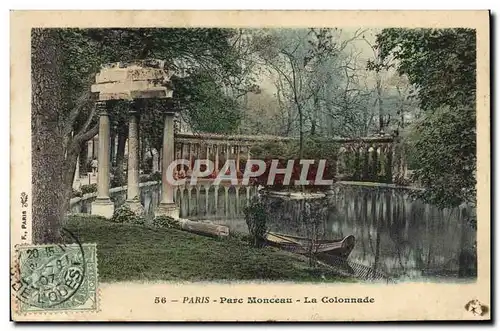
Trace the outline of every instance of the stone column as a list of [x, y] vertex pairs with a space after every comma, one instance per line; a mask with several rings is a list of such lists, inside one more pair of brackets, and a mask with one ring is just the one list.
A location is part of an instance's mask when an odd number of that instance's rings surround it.
[[218, 174], [219, 168], [219, 147], [216, 143], [215, 148], [215, 174]]
[[132, 102], [129, 117], [129, 125], [128, 148], [128, 162], [127, 185], [127, 197], [125, 202], [134, 213], [139, 214], [144, 214], [144, 209], [140, 201], [139, 178], [139, 150], [138, 117], [138, 104]]
[[236, 160], [236, 168], [238, 175], [240, 171], [240, 146], [238, 145], [235, 146]]
[[408, 175], [408, 169], [406, 159], [406, 148], [401, 142], [400, 145], [400, 170], [399, 172], [401, 176], [403, 179], [407, 179]]
[[[99, 133], [98, 135], [93, 137], [92, 141], [93, 151], [93, 157], [94, 159], [97, 155], [97, 158], [99, 158], [99, 153], [98, 149], [100, 148], [98, 144], [96, 144], [96, 139], [99, 143], [100, 136]], [[109, 124], [109, 120], [108, 118], [108, 122]], [[109, 133], [109, 128], [108, 131]]]
[[234, 206], [236, 206], [235, 210], [236, 208], [236, 215], [240, 214], [239, 213], [239, 207], [240, 203], [239, 194], [239, 190], [240, 186], [236, 186], [235, 189], [235, 195], [236, 205]]
[[246, 206], [248, 207], [250, 204], [250, 186], [246, 186]]
[[400, 149], [399, 142], [395, 141], [394, 141], [393, 145], [392, 156], [392, 178], [393, 182], [398, 180], [401, 174], [400, 173], [400, 160], [401, 162], [400, 155]]
[[98, 173], [97, 183], [98, 185], [97, 197], [91, 206], [91, 214], [101, 216], [107, 218], [112, 218], [114, 210], [114, 205], [109, 196], [109, 174], [110, 152], [110, 148], [109, 144], [110, 140], [110, 125], [105, 102], [99, 102], [98, 105], [100, 119], [99, 120], [99, 128]]
[[87, 161], [91, 161], [93, 158], [93, 138], [87, 142]]
[[199, 184], [197, 184], [196, 189], [196, 213], [199, 214], [200, 208], [200, 195], [201, 185]]
[[366, 180], [370, 180], [370, 173], [369, 175], [370, 169], [369, 170], [370, 165], [370, 156], [371, 152], [370, 149], [371, 145], [366, 145], [361, 148], [361, 153], [362, 170], [361, 179]]
[[154, 151], [154, 153], [152, 149], [151, 151], [152, 157], [152, 172], [155, 173], [159, 171], [159, 164], [158, 166], [159, 159], [158, 150], [157, 152], [155, 148]]
[[196, 145], [192, 143], [190, 143], [189, 146], [189, 166], [186, 172], [186, 175], [190, 178], [193, 170], [193, 164], [195, 157], [195, 151]]
[[229, 213], [229, 186], [224, 186], [224, 215], [228, 215]]
[[245, 146], [247, 147], [247, 162], [246, 160], [245, 169], [248, 163], [251, 158], [251, 146], [249, 145]]
[[210, 185], [205, 185], [205, 215], [208, 215], [209, 213], [209, 193]]
[[214, 185], [214, 203], [215, 215], [218, 215], [218, 197], [219, 187], [218, 185]]
[[161, 172], [162, 170], [162, 165], [163, 161], [162, 163], [163, 158], [162, 154], [162, 150], [160, 150], [159, 152], [158, 150], [159, 156], [158, 170]]
[[110, 144], [111, 148], [110, 149], [110, 165], [113, 166], [116, 154], [116, 148], [115, 150], [116, 144], [115, 145], [117, 133], [116, 135], [116, 127], [113, 127], [112, 131], [111, 129]]
[[159, 205], [155, 211], [155, 216], [167, 216], [175, 218], [179, 218], [179, 208], [174, 204], [173, 195], [174, 188], [172, 184], [167, 181], [167, 169], [174, 159], [174, 112], [168, 111], [165, 116], [165, 120], [163, 136], [163, 144], [162, 185], [161, 200]]
[[379, 159], [380, 161], [379, 154], [379, 150], [380, 146], [378, 145], [374, 145], [374, 150], [372, 153], [372, 170], [373, 174], [372, 176], [374, 181], [380, 181], [379, 174], [380, 167], [379, 164]]

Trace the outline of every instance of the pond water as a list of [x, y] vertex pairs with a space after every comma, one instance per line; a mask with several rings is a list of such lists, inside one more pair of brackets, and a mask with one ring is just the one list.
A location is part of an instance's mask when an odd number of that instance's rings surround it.
[[[465, 208], [446, 209], [441, 210], [436, 207], [411, 198], [408, 190], [404, 189], [366, 187], [350, 185], [336, 185], [331, 195], [328, 195], [328, 211], [319, 231], [324, 239], [339, 239], [352, 234], [356, 239], [356, 245], [348, 260], [354, 264], [363, 266], [396, 280], [463, 281], [475, 281], [477, 265], [476, 250], [476, 230], [468, 221], [471, 214], [476, 211]], [[216, 194], [213, 185], [206, 194], [205, 190], [176, 191], [176, 201], [180, 207], [181, 217], [193, 219], [208, 219], [218, 224], [226, 225], [233, 231], [248, 233], [243, 211], [249, 200], [256, 192], [255, 188], [241, 188], [237, 191], [232, 187], [228, 189], [220, 188]], [[308, 236], [308, 228], [301, 222], [301, 201], [277, 198], [268, 198], [272, 206], [269, 211], [270, 218], [267, 225], [269, 230], [289, 234]]]

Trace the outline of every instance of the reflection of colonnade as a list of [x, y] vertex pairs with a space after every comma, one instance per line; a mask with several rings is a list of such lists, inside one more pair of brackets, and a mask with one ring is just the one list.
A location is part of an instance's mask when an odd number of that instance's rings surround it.
[[212, 181], [208, 179], [199, 179], [199, 181], [195, 186], [188, 183], [174, 187], [174, 200], [180, 211], [181, 217], [201, 217], [220, 216], [240, 218], [244, 214], [244, 209], [250, 205], [252, 199], [255, 195], [258, 189], [254, 186], [242, 185], [232, 185], [226, 181], [218, 185], [214, 185]]

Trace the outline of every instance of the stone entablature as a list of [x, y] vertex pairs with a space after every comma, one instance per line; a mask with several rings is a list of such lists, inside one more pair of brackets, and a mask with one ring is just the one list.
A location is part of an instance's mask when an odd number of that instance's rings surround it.
[[[228, 135], [209, 133], [175, 133], [175, 139], [176, 143], [199, 143], [201, 142], [207, 144], [242, 143], [248, 143], [252, 144], [257, 142], [276, 141], [291, 141], [298, 140], [298, 137], [290, 137], [266, 135]], [[342, 144], [357, 143], [391, 143], [394, 141], [394, 137], [390, 135], [379, 135], [381, 136], [353, 138], [333, 137], [318, 137], [318, 141], [335, 142]]]
[[141, 60], [143, 61], [120, 62], [103, 65], [101, 70], [96, 76], [95, 84], [92, 85], [91, 92], [95, 93], [99, 93], [99, 101], [118, 100], [129, 100], [153, 98], [171, 98], [173, 90], [170, 81], [172, 73], [167, 70], [164, 65], [164, 61], [156, 60]]

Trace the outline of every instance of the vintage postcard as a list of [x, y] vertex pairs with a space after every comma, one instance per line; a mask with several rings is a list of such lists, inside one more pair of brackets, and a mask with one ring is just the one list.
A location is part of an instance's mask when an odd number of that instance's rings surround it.
[[490, 96], [489, 11], [12, 11], [11, 16], [11, 219], [11, 314], [13, 321], [338, 321], [491, 320], [490, 235]]

